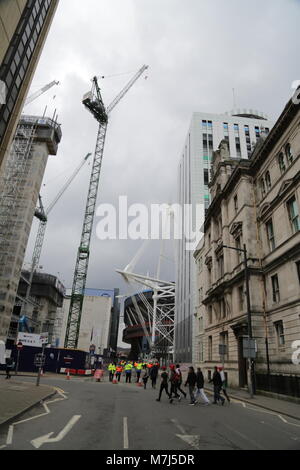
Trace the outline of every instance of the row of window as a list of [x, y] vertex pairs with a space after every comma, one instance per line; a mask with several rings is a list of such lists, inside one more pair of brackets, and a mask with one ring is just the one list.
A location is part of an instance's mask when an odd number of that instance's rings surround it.
[[24, 11], [15, 34], [7, 51], [0, 69], [0, 79], [5, 82], [7, 89], [7, 97], [6, 104], [1, 108], [0, 117], [0, 143], [2, 139], [6, 128], [18, 97], [20, 88], [22, 84], [37, 42], [38, 38], [46, 17], [48, 9], [52, 0], [29, 1]]
[[[300, 220], [298, 204], [295, 195], [287, 201], [287, 207], [289, 218], [293, 232], [293, 233], [297, 233], [300, 229]], [[269, 247], [270, 251], [273, 251], [276, 247], [276, 242], [274, 230], [273, 220], [269, 219], [266, 223], [266, 230]]]
[[[223, 352], [225, 362], [229, 360], [229, 349], [228, 332], [226, 331], [219, 334], [218, 344], [219, 346], [219, 356]], [[275, 333], [276, 337], [277, 347], [282, 349], [285, 345], [285, 340], [284, 325], [282, 319], [273, 323]], [[208, 336], [208, 340], [207, 361], [213, 361], [213, 335]], [[204, 363], [204, 357], [203, 344], [201, 341], [199, 344], [200, 361]]]
[[[280, 152], [277, 158], [277, 160], [281, 174], [285, 172], [287, 167], [293, 162], [294, 158], [292, 153], [290, 144], [288, 143], [284, 146], [284, 151]], [[261, 177], [260, 182], [260, 187], [262, 199], [266, 194], [272, 187], [272, 182], [270, 172], [266, 170], [266, 173]]]

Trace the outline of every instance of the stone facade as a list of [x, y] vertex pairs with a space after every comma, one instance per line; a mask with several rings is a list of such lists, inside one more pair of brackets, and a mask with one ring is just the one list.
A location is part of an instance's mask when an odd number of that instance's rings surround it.
[[[261, 137], [249, 160], [230, 159], [228, 144], [223, 140], [213, 157], [210, 188], [212, 200], [204, 225], [205, 235], [194, 255], [197, 264], [198, 286], [197, 328], [193, 337], [198, 345], [197, 363], [210, 374], [216, 364], [224, 363], [229, 385], [243, 387], [247, 385], [247, 368], [242, 349], [243, 336], [247, 336], [247, 310], [245, 276], [243, 253], [223, 246], [242, 249], [246, 245], [248, 262], [252, 329], [257, 345], [257, 355], [255, 363], [255, 370], [257, 377], [257, 387], [265, 389], [265, 377], [270, 377], [279, 383], [277, 378], [300, 381], [300, 368], [292, 360], [296, 340], [300, 339], [300, 129], [300, 106], [289, 101], [270, 134]], [[220, 344], [226, 344], [226, 356], [220, 356]], [[283, 389], [277, 393], [288, 393]]]

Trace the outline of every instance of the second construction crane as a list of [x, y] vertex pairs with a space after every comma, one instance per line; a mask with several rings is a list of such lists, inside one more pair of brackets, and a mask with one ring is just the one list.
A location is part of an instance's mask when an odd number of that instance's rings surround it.
[[78, 249], [72, 289], [69, 313], [64, 346], [71, 349], [77, 349], [79, 334], [82, 310], [89, 261], [90, 249], [90, 244], [96, 205], [98, 190], [100, 176], [109, 114], [134, 84], [149, 67], [145, 64], [135, 75], [107, 108], [104, 106], [99, 86], [97, 77], [93, 77], [93, 83], [92, 90], [85, 95], [82, 102], [93, 115], [99, 124], [94, 157], [83, 224], [80, 245]]

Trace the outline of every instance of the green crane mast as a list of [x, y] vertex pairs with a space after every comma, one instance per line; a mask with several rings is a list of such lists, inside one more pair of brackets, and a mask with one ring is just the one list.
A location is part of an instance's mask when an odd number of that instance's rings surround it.
[[109, 114], [144, 72], [149, 68], [145, 64], [129, 82], [106, 109], [103, 103], [97, 77], [94, 77], [92, 81], [92, 90], [83, 96], [83, 104], [92, 114], [99, 124], [94, 157], [91, 174], [87, 199], [82, 230], [80, 245], [78, 249], [74, 275], [70, 303], [64, 347], [76, 350], [78, 343], [83, 303], [90, 253], [90, 245], [98, 191], [105, 141]]

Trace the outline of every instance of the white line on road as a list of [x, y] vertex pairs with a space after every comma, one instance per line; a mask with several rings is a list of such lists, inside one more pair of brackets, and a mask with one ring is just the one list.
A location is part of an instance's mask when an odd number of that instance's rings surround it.
[[11, 445], [12, 443], [13, 437], [13, 433], [14, 427], [15, 426], [11, 425], [10, 424], [7, 436], [6, 445]]
[[179, 423], [177, 420], [178, 419], [171, 419], [171, 422], [178, 428], [181, 433], [185, 435], [186, 433], [184, 429]]
[[46, 403], [42, 402], [42, 404], [46, 412], [17, 422], [15, 422], [9, 426], [9, 428], [7, 436], [6, 445], [11, 445], [13, 441], [14, 427], [15, 426], [29, 421], [34, 420], [43, 416], [45, 416], [51, 412], [47, 405], [55, 402], [62, 401], [68, 398], [64, 395], [66, 392], [59, 388], [55, 388], [56, 392], [63, 398], [60, 398], [45, 402]]
[[266, 450], [256, 442], [251, 439], [247, 436], [228, 425], [223, 425], [232, 432], [233, 432], [237, 434], [241, 437], [248, 442], [249, 442], [254, 446], [261, 450]]
[[127, 417], [123, 417], [123, 443], [124, 449], [129, 449], [129, 445], [128, 430], [128, 419]]
[[35, 439], [31, 441], [31, 444], [37, 449], [46, 443], [55, 443], [60, 441], [66, 436], [81, 417], [81, 415], [74, 415], [71, 419], [59, 434], [54, 438], [50, 438], [50, 437], [53, 433], [54, 432], [48, 433], [48, 434]]

